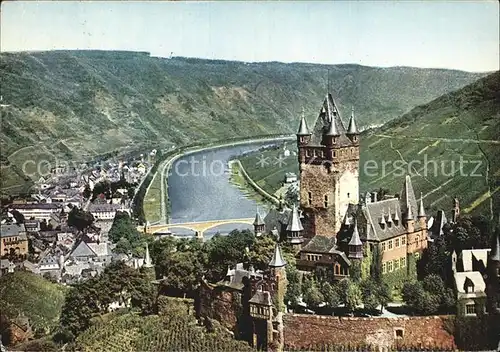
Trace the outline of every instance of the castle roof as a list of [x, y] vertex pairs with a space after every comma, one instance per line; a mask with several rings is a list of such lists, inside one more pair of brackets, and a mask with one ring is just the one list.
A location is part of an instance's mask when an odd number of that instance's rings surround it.
[[355, 122], [354, 112], [354, 108], [352, 108], [351, 116], [349, 122], [348, 131], [347, 129], [347, 134], [359, 134], [358, 129]]
[[304, 115], [304, 113], [302, 113], [301, 122], [300, 120], [299, 128], [297, 134], [297, 136], [306, 136], [311, 134], [311, 133], [308, 128]]
[[411, 181], [411, 177], [408, 175], [406, 175], [405, 180], [401, 194], [401, 199], [400, 197], [401, 204], [401, 208], [403, 215], [404, 213], [403, 219], [407, 220], [414, 219], [415, 221], [414, 213], [417, 209], [417, 202]]
[[280, 247], [278, 243], [276, 243], [272, 258], [268, 265], [271, 267], [282, 267], [286, 265], [287, 264], [282, 255]]
[[257, 226], [260, 225], [264, 225], [264, 222], [259, 212], [257, 210], [256, 214], [255, 219], [253, 223], [253, 225]]
[[338, 135], [336, 146], [347, 146], [352, 145], [351, 140], [346, 135], [346, 129], [344, 125], [339, 111], [331, 94], [329, 92], [324, 101], [321, 109], [313, 129], [310, 143], [309, 144], [313, 146], [320, 146], [324, 145], [323, 141], [323, 137], [325, 134], [330, 135]]
[[359, 234], [357, 223], [357, 221], [355, 221], [354, 224], [353, 235], [352, 233], [351, 239], [349, 243], [349, 246], [358, 246], [362, 245], [362, 243], [360, 239]]
[[272, 302], [270, 292], [266, 291], [257, 291], [249, 301], [249, 303], [257, 304], [261, 305], [272, 306]]
[[492, 249], [491, 254], [491, 260], [494, 261], [500, 261], [500, 236], [496, 236], [496, 240], [495, 245]]
[[336, 245], [336, 241], [335, 237], [328, 237], [324, 236], [316, 235], [301, 249], [301, 252], [314, 253], [326, 253], [335, 254], [343, 258], [347, 265], [350, 265], [350, 261], [344, 252], [337, 249]]
[[297, 208], [294, 204], [292, 209], [291, 216], [289, 217], [287, 226], [286, 230], [292, 232], [296, 232], [303, 231], [303, 227], [301, 222], [300, 219]]
[[423, 197], [421, 193], [421, 195], [419, 205], [418, 217], [420, 218], [421, 217], [426, 217], [425, 210], [423, 204]]

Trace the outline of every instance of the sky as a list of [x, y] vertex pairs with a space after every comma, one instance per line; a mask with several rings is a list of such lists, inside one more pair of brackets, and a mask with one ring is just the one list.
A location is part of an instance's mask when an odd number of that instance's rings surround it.
[[371, 66], [408, 66], [457, 69], [477, 72], [499, 70], [499, 5], [497, 1], [445, 1], [439, 2], [423, 1], [319, 1], [239, 2], [223, 1], [218, 2], [90, 1], [46, 1], [2, 1], [0, 51], [28, 51], [62, 49], [90, 49], [148, 51], [154, 56], [180, 56], [245, 61], [249, 62], [262, 61], [305, 62], [330, 64], [353, 63]]

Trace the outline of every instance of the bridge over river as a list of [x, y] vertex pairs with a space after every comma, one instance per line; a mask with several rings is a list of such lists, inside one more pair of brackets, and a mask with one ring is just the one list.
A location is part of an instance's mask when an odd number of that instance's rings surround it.
[[204, 237], [204, 232], [208, 230], [222, 225], [239, 224], [245, 224], [252, 225], [254, 218], [243, 218], [239, 219], [215, 220], [204, 221], [169, 224], [162, 224], [147, 226], [144, 228], [139, 228], [139, 230], [143, 231], [149, 234], [162, 233], [169, 233], [173, 229], [187, 229], [193, 231], [197, 237], [203, 239]]

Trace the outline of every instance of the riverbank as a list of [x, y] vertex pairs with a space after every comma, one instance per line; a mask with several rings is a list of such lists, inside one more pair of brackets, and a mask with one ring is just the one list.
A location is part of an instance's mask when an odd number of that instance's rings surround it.
[[235, 159], [230, 161], [229, 166], [232, 173], [231, 174], [230, 182], [240, 189], [246, 194], [250, 197], [262, 203], [271, 203], [277, 205], [279, 204], [279, 199], [278, 199], [264, 190], [250, 177], [245, 169], [239, 160]]
[[180, 158], [193, 154], [227, 147], [257, 143], [292, 140], [295, 136], [285, 135], [270, 135], [253, 137], [237, 138], [223, 143], [219, 142], [203, 145], [186, 146], [178, 149], [168, 151], [168, 155], [156, 164], [154, 175], [151, 175], [150, 180], [144, 190], [142, 205], [142, 210], [144, 213], [144, 220], [152, 223], [168, 223], [169, 212], [168, 185], [167, 177], [173, 164]]

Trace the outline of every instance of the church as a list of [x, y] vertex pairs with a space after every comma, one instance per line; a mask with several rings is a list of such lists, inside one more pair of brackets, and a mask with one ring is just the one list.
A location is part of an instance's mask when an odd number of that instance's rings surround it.
[[318, 117], [312, 129], [308, 127], [304, 116], [302, 116], [297, 134], [298, 159], [300, 175], [300, 206], [287, 209], [282, 205], [270, 211], [262, 220], [261, 214], [256, 214], [254, 229], [256, 234], [273, 233], [282, 241], [288, 242], [297, 252], [297, 268], [304, 271], [327, 270], [334, 278], [339, 280], [350, 275], [352, 264], [357, 261], [367, 263], [371, 262], [371, 254], [376, 247], [382, 254], [382, 274], [400, 271], [409, 271], [409, 261], [414, 262], [428, 245], [427, 220], [422, 197], [418, 200], [415, 195], [410, 176], [406, 176], [402, 182], [402, 190], [399, 196], [386, 196], [378, 200], [376, 193], [359, 196], [359, 175], [360, 137], [353, 110], [346, 128], [338, 108], [331, 94], [327, 94], [320, 109]]

